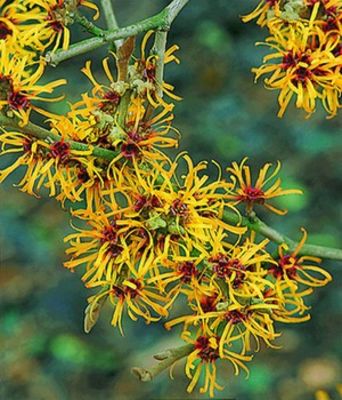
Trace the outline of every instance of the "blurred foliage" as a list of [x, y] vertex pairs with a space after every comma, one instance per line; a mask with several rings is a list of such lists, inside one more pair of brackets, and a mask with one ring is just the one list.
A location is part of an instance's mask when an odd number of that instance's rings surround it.
[[[0, 400], [43, 400], [144, 399], [201, 398], [185, 395], [186, 382], [180, 362], [174, 372], [176, 382], [172, 382], [165, 373], [152, 384], [141, 384], [128, 372], [132, 365], [152, 365], [152, 353], [179, 344], [176, 334], [164, 331], [162, 324], [146, 327], [144, 323], [125, 322], [125, 338], [110, 327], [111, 309], [105, 309], [98, 324], [89, 335], [83, 333], [83, 314], [87, 294], [76, 273], [72, 275], [62, 267], [64, 247], [63, 236], [68, 232], [69, 216], [51, 200], [31, 198], [7, 184], [1, 187], [0, 239], [1, 345]], [[282, 176], [286, 185], [303, 189], [306, 194], [283, 200], [291, 212], [285, 218], [260, 214], [276, 228], [295, 238], [300, 238], [300, 226], [307, 226], [310, 243], [341, 246], [340, 224], [341, 219], [342, 167], [341, 119], [326, 120], [320, 110], [309, 120], [292, 106], [281, 121], [276, 116], [276, 94], [264, 89], [261, 83], [254, 85], [250, 69], [261, 62], [265, 49], [254, 45], [255, 40], [262, 40], [264, 32], [252, 24], [243, 25], [238, 17], [254, 7], [257, 1], [223, 0], [193, 0], [176, 20], [169, 36], [169, 43], [180, 44], [181, 65], [167, 67], [167, 80], [176, 85], [177, 91], [184, 99], [177, 107], [176, 125], [182, 133], [181, 149], [190, 151], [195, 160], [216, 158], [224, 165], [248, 155], [253, 166], [259, 167], [267, 161], [282, 160]], [[236, 378], [230, 369], [222, 370], [222, 380], [226, 385], [225, 391], [219, 396], [244, 400], [275, 399], [283, 400], [312, 399], [316, 388], [323, 388], [332, 393], [341, 376], [341, 357], [340, 334], [342, 301], [337, 270], [342, 267], [334, 262], [324, 262], [325, 267], [334, 275], [335, 280], [327, 288], [319, 289], [312, 298], [312, 320], [299, 326], [286, 326], [279, 342], [281, 350], [264, 349], [252, 362], [250, 379]], [[122, 26], [153, 14], [166, 5], [168, 1], [128, 0], [115, 0], [118, 19]], [[67, 92], [69, 101], [77, 100], [79, 93], [89, 88], [87, 81], [79, 71], [84, 59], [68, 61], [59, 68], [49, 70], [48, 78], [67, 77], [69, 81]], [[99, 77], [103, 74], [100, 62], [105, 53], [103, 49], [89, 54]], [[67, 111], [67, 102], [50, 108], [59, 112]], [[73, 31], [73, 39], [78, 40], [86, 35], [77, 28]], [[175, 312], [181, 313], [181, 305]]]

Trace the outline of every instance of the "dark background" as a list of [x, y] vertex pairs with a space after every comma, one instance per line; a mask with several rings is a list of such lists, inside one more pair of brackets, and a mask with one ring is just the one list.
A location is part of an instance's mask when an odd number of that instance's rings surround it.
[[[166, 332], [161, 324], [146, 326], [143, 322], [133, 323], [127, 319], [123, 338], [110, 325], [111, 309], [105, 309], [97, 325], [89, 335], [83, 333], [83, 312], [88, 294], [79, 280], [80, 273], [72, 274], [62, 266], [65, 248], [63, 237], [70, 231], [68, 214], [60, 209], [54, 201], [47, 198], [38, 200], [20, 192], [12, 186], [16, 181], [14, 177], [1, 186], [0, 236], [1, 256], [0, 282], [1, 298], [0, 336], [1, 356], [0, 400], [72, 400], [115, 399], [119, 400], [201, 398], [195, 391], [190, 397], [186, 395], [187, 380], [184, 375], [182, 362], [174, 371], [175, 381], [171, 381], [166, 373], [151, 384], [140, 384], [129, 372], [131, 366], [150, 365], [153, 353], [178, 344], [177, 332]], [[248, 155], [252, 165], [258, 168], [266, 162], [279, 160], [283, 163], [282, 175], [284, 186], [304, 189], [305, 195], [286, 198], [278, 204], [289, 208], [289, 215], [285, 217], [268, 215], [264, 218], [274, 227], [296, 239], [300, 237], [300, 226], [308, 228], [310, 243], [340, 247], [341, 196], [341, 119], [327, 120], [320, 107], [310, 120], [304, 119], [304, 113], [291, 106], [283, 119], [278, 119], [276, 93], [264, 89], [262, 83], [254, 84], [251, 68], [260, 64], [265, 48], [253, 46], [256, 40], [262, 40], [267, 32], [252, 24], [242, 24], [239, 17], [255, 6], [257, 1], [221, 0], [192, 0], [175, 22], [169, 37], [169, 44], [179, 43], [181, 64], [166, 67], [166, 81], [173, 83], [184, 100], [177, 105], [175, 125], [182, 133], [181, 150], [187, 149], [196, 161], [216, 159], [225, 166]], [[225, 391], [216, 396], [246, 400], [272, 399], [283, 400], [312, 399], [316, 388], [324, 388], [333, 394], [341, 373], [341, 294], [338, 274], [342, 265], [332, 261], [322, 263], [333, 274], [334, 280], [328, 287], [319, 289], [310, 297], [312, 320], [300, 325], [278, 325], [283, 334], [279, 342], [284, 347], [280, 350], [263, 349], [250, 364], [251, 375], [249, 380], [234, 376], [230, 368], [222, 369], [221, 383], [225, 382]], [[78, 71], [86, 59], [81, 57], [48, 70], [47, 78], [67, 77], [69, 81], [67, 92], [69, 101], [77, 101], [80, 91], [89, 90], [88, 80]], [[119, 23], [123, 26], [151, 15], [166, 5], [167, 1], [114, 0]], [[106, 51], [102, 49], [89, 54], [99, 77], [103, 74], [100, 62]], [[67, 110], [66, 103], [50, 106], [53, 111], [62, 112]], [[86, 35], [76, 28], [71, 36], [75, 42]]]

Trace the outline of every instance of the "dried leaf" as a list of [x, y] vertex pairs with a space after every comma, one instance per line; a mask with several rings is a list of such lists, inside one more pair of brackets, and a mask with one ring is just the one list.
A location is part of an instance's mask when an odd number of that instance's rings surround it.
[[135, 44], [135, 36], [132, 36], [125, 40], [121, 47], [118, 50], [117, 55], [117, 59], [116, 63], [118, 72], [118, 81], [126, 81], [127, 77], [128, 68], [131, 57], [134, 50]]
[[103, 296], [99, 300], [95, 299], [93, 302], [89, 303], [85, 310], [84, 325], [84, 329], [85, 333], [89, 333], [91, 330], [95, 325], [100, 315], [100, 312], [107, 298], [107, 296]]

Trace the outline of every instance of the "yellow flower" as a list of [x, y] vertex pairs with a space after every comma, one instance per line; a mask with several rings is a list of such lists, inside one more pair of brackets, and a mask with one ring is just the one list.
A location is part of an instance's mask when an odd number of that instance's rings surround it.
[[319, 258], [310, 256], [300, 256], [298, 255], [302, 248], [307, 238], [307, 232], [302, 228], [303, 236], [294, 251], [290, 252], [287, 252], [287, 245], [282, 245], [278, 247], [279, 257], [277, 261], [277, 265], [272, 265], [268, 272], [278, 279], [288, 280], [292, 280], [310, 287], [324, 286], [333, 279], [330, 274], [322, 268], [316, 265], [306, 264], [306, 262], [313, 263], [319, 263], [323, 260]]
[[[109, 163], [104, 160], [100, 160], [92, 156], [92, 146], [89, 146], [89, 154], [85, 157], [80, 157], [77, 161], [70, 164], [66, 164], [64, 169], [65, 179], [62, 190], [56, 199], [63, 204], [67, 199], [73, 202], [85, 200], [87, 208], [87, 212], [92, 213], [92, 211], [101, 208], [102, 189], [110, 190], [115, 183], [109, 181], [107, 171]], [[52, 127], [51, 131], [60, 136], [65, 140], [73, 140], [79, 142], [87, 142], [91, 144], [100, 140], [104, 136], [100, 136], [100, 130], [97, 126], [97, 122], [90, 117], [87, 120], [79, 118], [75, 115], [71, 117], [69, 113], [67, 116], [63, 116], [57, 120], [49, 119]]]
[[[121, 321], [124, 308], [127, 308], [127, 312], [130, 318], [135, 322], [139, 316], [145, 319], [147, 323], [156, 322], [162, 317], [167, 317], [168, 313], [165, 308], [160, 304], [166, 301], [167, 299], [159, 294], [155, 289], [145, 285], [141, 279], [134, 278], [124, 279], [121, 286], [114, 286], [110, 295], [111, 299], [115, 305], [115, 308], [112, 320], [113, 326], [118, 326], [122, 334], [122, 323]], [[151, 308], [154, 313], [158, 316], [153, 316], [150, 311]]]
[[127, 261], [121, 271], [120, 276], [113, 271], [112, 275], [108, 274], [105, 279], [86, 285], [90, 288], [100, 287], [104, 288], [98, 296], [94, 296], [92, 300], [97, 302], [102, 296], [108, 296], [111, 302], [114, 306], [114, 310], [111, 324], [119, 329], [123, 335], [122, 322], [123, 313], [127, 313], [130, 318], [135, 321], [140, 317], [144, 318], [147, 323], [155, 322], [168, 315], [165, 304], [169, 299], [165, 296], [161, 296], [153, 285], [147, 284], [145, 273], [137, 270], [134, 265], [135, 262]]
[[231, 167], [227, 167], [227, 172], [231, 174], [230, 177], [234, 185], [233, 194], [226, 195], [234, 201], [233, 205], [241, 203], [245, 203], [247, 212], [251, 212], [255, 204], [261, 205], [274, 212], [280, 215], [286, 214], [287, 210], [281, 210], [269, 203], [269, 200], [280, 196], [294, 194], [302, 194], [302, 190], [292, 189], [281, 189], [281, 178], [276, 178], [281, 166], [280, 162], [278, 162], [276, 168], [267, 176], [272, 164], [268, 163], [261, 168], [257, 179], [253, 185], [252, 181], [250, 167], [246, 163], [249, 158], [245, 157], [240, 164], [233, 162]]
[[[34, 57], [35, 53], [29, 49], [32, 35], [28, 35], [27, 32], [31, 30], [31, 25], [28, 22], [34, 17], [34, 13], [29, 12], [20, 2], [17, 2], [5, 5], [6, 1], [2, 0], [0, 3], [0, 41], [4, 41], [6, 43], [6, 47], [12, 52], [19, 55], [27, 56], [31, 58]], [[25, 23], [28, 23], [26, 26]]]
[[243, 22], [248, 22], [252, 20], [257, 18], [257, 24], [261, 26], [265, 26], [268, 22], [270, 18], [280, 17], [281, 13], [280, 7], [281, 1], [279, 0], [261, 0], [257, 7], [248, 15], [242, 17]]
[[184, 323], [184, 331], [191, 325], [195, 325], [199, 322], [208, 327], [211, 332], [220, 332], [219, 354], [222, 355], [224, 350], [224, 346], [237, 342], [242, 347], [242, 354], [252, 351], [258, 351], [260, 348], [260, 340], [262, 340], [270, 347], [277, 348], [271, 342], [281, 334], [276, 333], [274, 329], [274, 322], [272, 319], [272, 313], [273, 309], [277, 309], [279, 305], [265, 302], [259, 302], [256, 304], [241, 306], [225, 302], [216, 306], [216, 310], [198, 314], [179, 317], [165, 323], [166, 329], [171, 329], [175, 324]]
[[[156, 65], [158, 56], [154, 54], [151, 54], [146, 58], [146, 47], [149, 40], [154, 33], [154, 31], [148, 31], [145, 35], [141, 43], [141, 55], [139, 59], [137, 59], [134, 65], [136, 71], [132, 75], [132, 83], [135, 87], [138, 93], [146, 96], [150, 104], [156, 109], [159, 105], [165, 105], [165, 104], [157, 89], [159, 89], [169, 97], [175, 100], [181, 100], [181, 98], [173, 93], [174, 88], [172, 85], [165, 82], [157, 82], [156, 77]], [[174, 61], [178, 64], [180, 63], [179, 59], [174, 54], [179, 48], [176, 44], [167, 49], [164, 55], [164, 65]]]
[[[171, 137], [169, 132], [178, 131], [171, 126], [173, 104], [163, 104], [155, 113], [151, 113], [143, 96], [131, 96], [126, 110], [120, 109], [121, 100], [127, 90], [132, 89], [129, 82], [115, 81], [109, 65], [109, 58], [104, 58], [103, 63], [103, 68], [109, 81], [108, 85], [98, 84], [91, 71], [91, 64], [89, 60], [82, 70], [93, 84], [92, 97], [84, 95], [82, 100], [74, 105], [71, 115], [87, 119], [89, 115], [95, 122], [93, 133], [89, 133], [88, 138], [98, 138], [103, 146], [107, 142], [107, 146], [119, 151], [118, 155], [111, 164], [116, 164], [121, 159], [132, 160], [133, 158], [147, 160], [158, 160], [165, 159], [165, 155], [160, 149], [171, 147], [177, 147], [178, 143], [177, 138]], [[122, 118], [121, 112], [125, 112], [126, 117]]]
[[282, 117], [292, 98], [296, 98], [296, 107], [304, 109], [309, 116], [315, 111], [316, 101], [320, 100], [330, 117], [334, 117], [341, 106], [339, 100], [342, 89], [342, 80], [340, 71], [342, 63], [342, 55], [340, 55], [340, 38], [331, 35], [327, 37], [323, 31], [297, 22], [294, 26], [290, 25], [279, 31], [275, 31], [272, 36], [268, 37], [265, 44], [275, 51], [263, 58], [264, 65], [253, 69], [256, 80], [266, 74], [271, 74], [264, 81], [267, 88], [280, 91], [278, 98], [280, 108], [277, 116]]
[[56, 117], [56, 116], [34, 105], [31, 101], [38, 100], [48, 102], [59, 100], [61, 98], [49, 98], [39, 97], [43, 93], [52, 93], [56, 87], [60, 86], [66, 83], [65, 79], [56, 80], [50, 83], [40, 85], [37, 83], [44, 73], [45, 65], [43, 62], [29, 63], [27, 57], [17, 58], [8, 51], [6, 44], [3, 40], [0, 44], [0, 109], [8, 113], [12, 113], [21, 120], [21, 125], [26, 125], [32, 109], [48, 117]]
[[[155, 195], [159, 201], [159, 206], [154, 210], [149, 211], [150, 226], [154, 226], [153, 218], [165, 227], [168, 231], [160, 247], [161, 252], [165, 257], [174, 246], [178, 248], [178, 244], [172, 243], [172, 238], [178, 238], [190, 251], [195, 248], [202, 253], [205, 253], [205, 246], [210, 243], [213, 233], [217, 228], [222, 228], [229, 232], [239, 235], [245, 232], [245, 228], [231, 225], [221, 220], [227, 200], [225, 193], [232, 186], [219, 178], [213, 182], [209, 182], [209, 177], [203, 173], [207, 168], [207, 162], [202, 162], [194, 166], [189, 156], [183, 154], [183, 157], [170, 164], [166, 169], [157, 164], [152, 164], [152, 170], [140, 170], [136, 164], [135, 171], [140, 187], [142, 196], [146, 196], [146, 194]], [[180, 167], [181, 159], [187, 163], [187, 173], [176, 180], [174, 177]], [[134, 187], [132, 182], [130, 187]]]
[[211, 275], [212, 284], [217, 286], [227, 297], [226, 301], [230, 302], [231, 304], [242, 305], [250, 301], [263, 301], [263, 291], [273, 287], [272, 283], [266, 279], [267, 272], [264, 268], [260, 268], [261, 263], [275, 263], [272, 258], [265, 250], [265, 248], [269, 241], [267, 239], [258, 244], [248, 242], [241, 245], [236, 245], [226, 252], [222, 253], [216, 253], [212, 254], [208, 261]]
[[156, 115], [149, 117], [145, 116], [146, 110], [142, 103], [142, 99], [132, 99], [128, 109], [125, 126], [125, 129], [116, 126], [111, 130], [106, 139], [114, 149], [119, 151], [118, 156], [113, 159], [112, 164], [114, 168], [119, 160], [142, 162], [153, 162], [167, 160], [168, 158], [163, 151], [164, 148], [178, 147], [178, 139], [169, 134], [174, 132], [178, 133], [178, 131], [172, 127], [173, 114], [171, 113], [173, 106], [168, 104]]
[[90, 215], [87, 212], [84, 216], [79, 212], [75, 212], [79, 219], [85, 220], [90, 229], [78, 228], [74, 228], [79, 232], [68, 235], [63, 241], [69, 242], [70, 246], [66, 253], [72, 255], [72, 259], [64, 263], [65, 267], [72, 270], [76, 267], [83, 265], [85, 266], [86, 272], [81, 279], [86, 282], [89, 280], [90, 285], [105, 278], [109, 281], [115, 278], [120, 271], [124, 262], [129, 258], [129, 248], [126, 242], [126, 227], [120, 227], [118, 224], [119, 215], [115, 218], [106, 216], [100, 209]]
[[12, 132], [6, 132], [0, 135], [1, 151], [1, 156], [14, 153], [23, 153], [11, 164], [0, 172], [0, 181], [6, 179], [9, 175], [20, 167], [25, 166], [26, 168], [24, 175], [17, 186], [23, 191], [29, 194], [37, 196], [36, 192], [39, 192], [42, 186], [48, 188], [50, 196], [57, 197], [60, 192], [64, 192], [64, 196], [74, 201], [81, 201], [74, 188], [69, 188], [72, 184], [74, 167], [83, 163], [87, 163], [85, 156], [90, 154], [88, 150], [84, 151], [78, 151], [70, 148], [69, 143], [62, 140], [49, 143], [42, 140], [38, 140], [24, 134]]
[[2, 132], [0, 135], [1, 151], [0, 155], [3, 156], [10, 154], [23, 153], [11, 164], [5, 168], [0, 171], [0, 182], [2, 182], [13, 172], [17, 169], [22, 166], [27, 166], [36, 162], [35, 159], [37, 152], [38, 142], [33, 140], [28, 136], [21, 133], [13, 132]]
[[[109, 65], [109, 57], [102, 60], [102, 65], [106, 76], [109, 81], [108, 85], [98, 83], [93, 74], [91, 70], [91, 61], [87, 61], [85, 65], [81, 70], [87, 77], [93, 85], [92, 93], [93, 97], [88, 99], [87, 108], [94, 110], [98, 109], [113, 116], [115, 113], [122, 97], [126, 91], [129, 86], [122, 81], [118, 82], [114, 79], [113, 74]], [[92, 103], [91, 105], [90, 100]]]
[[66, 116], [58, 116], [58, 119], [50, 119], [49, 121], [52, 127], [51, 131], [60, 135], [66, 140], [72, 140], [80, 142], [85, 142], [93, 144], [97, 144], [103, 137], [107, 133], [101, 131], [98, 127], [96, 118], [90, 114], [86, 119], [82, 118], [77, 115], [73, 114], [73, 112], [69, 112]]
[[28, 9], [36, 12], [34, 26], [34, 34], [32, 38], [32, 43], [37, 51], [42, 52], [51, 45], [53, 45], [52, 51], [55, 51], [60, 45], [62, 42], [62, 49], [65, 50], [69, 47], [70, 41], [70, 31], [67, 26], [73, 23], [72, 14], [79, 5], [81, 5], [93, 9], [96, 13], [93, 19], [98, 19], [99, 13], [98, 8], [93, 2], [85, 0], [75, 0], [71, 1], [57, 0], [23, 0], [24, 5], [28, 7]]
[[[328, 393], [324, 390], [320, 389], [315, 392], [315, 400], [330, 400], [332, 399]], [[336, 386], [336, 390], [339, 395], [340, 399], [342, 396], [342, 384], [337, 384]]]
[[285, 323], [296, 323], [305, 322], [310, 319], [310, 315], [304, 313], [311, 308], [305, 305], [303, 298], [313, 292], [312, 288], [310, 288], [300, 291], [296, 282], [291, 282], [280, 280], [279, 279], [275, 282], [274, 286], [266, 290], [263, 294], [265, 302], [279, 306], [272, 310], [272, 318], [273, 320]]
[[[342, 18], [342, 5], [340, 0], [322, 0], [316, 1], [310, 0], [306, 0], [307, 5], [308, 9], [313, 11], [315, 7], [319, 7], [318, 12], [316, 18], [314, 22], [314, 27], [319, 27], [327, 36], [336, 36], [340, 39], [342, 32], [342, 26], [341, 22]], [[319, 4], [316, 6], [317, 2]]]
[[191, 338], [190, 332], [184, 332], [182, 338], [187, 342], [193, 344], [194, 348], [187, 358], [185, 369], [186, 375], [191, 381], [187, 388], [187, 392], [190, 394], [198, 383], [203, 372], [204, 372], [204, 384], [200, 389], [200, 393], [203, 394], [209, 392], [210, 398], [214, 397], [216, 389], [223, 390], [223, 387], [216, 382], [217, 376], [217, 370], [216, 363], [220, 360], [227, 360], [234, 366], [235, 375], [239, 374], [239, 369], [243, 368], [248, 374], [248, 370], [244, 363], [250, 361], [251, 357], [238, 354], [231, 351], [226, 348], [224, 348], [220, 355], [219, 348], [220, 337], [216, 335], [209, 335], [203, 334], [200, 329], [195, 339]]
[[206, 301], [209, 297], [214, 295], [214, 290], [209, 285], [209, 280], [205, 273], [205, 268], [201, 265], [202, 257], [180, 256], [175, 255], [172, 262], [168, 259], [161, 259], [160, 262], [162, 265], [162, 270], [147, 282], [153, 283], [158, 287], [159, 291], [164, 293], [166, 292], [172, 301], [168, 306], [171, 306], [181, 292], [189, 297], [193, 295], [196, 298]]

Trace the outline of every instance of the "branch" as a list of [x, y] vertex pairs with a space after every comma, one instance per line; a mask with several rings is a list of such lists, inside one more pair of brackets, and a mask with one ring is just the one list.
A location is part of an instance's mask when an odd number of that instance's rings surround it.
[[[274, 229], [255, 216], [249, 218], [238, 215], [227, 210], [225, 210], [222, 220], [231, 224], [236, 224], [240, 223], [242, 226], [246, 226], [247, 228], [256, 232], [269, 239], [273, 242], [279, 244], [285, 243], [289, 246], [289, 250], [292, 251], [297, 247], [298, 243], [290, 238]], [[342, 260], [342, 250], [323, 246], [304, 244], [298, 254], [314, 256], [326, 259]]]
[[[9, 118], [0, 113], [0, 127], [4, 129], [9, 128], [14, 130], [14, 131], [33, 136], [39, 139], [44, 140], [49, 138], [56, 142], [63, 140], [63, 139], [62, 136], [55, 134], [48, 130], [30, 122], [23, 127], [18, 124], [14, 118]], [[91, 155], [110, 161], [117, 156], [120, 152], [110, 150], [100, 147], [94, 146], [90, 146], [86, 144], [79, 142], [71, 140], [64, 140], [64, 141], [70, 145], [70, 149], [75, 150], [82, 151], [86, 151], [93, 150]]]
[[[109, 30], [114, 30], [119, 29], [119, 25], [118, 25], [113, 6], [112, 1], [114, 0], [101, 0], [101, 2], [102, 8], [104, 12], [104, 16], [106, 20], [107, 28], [108, 26]], [[114, 42], [117, 49], [122, 45], [122, 40], [117, 40]]]
[[172, 23], [181, 11], [189, 1], [190, 0], [174, 0], [166, 7], [167, 13], [166, 22], [168, 25], [168, 29], [169, 29]]
[[[256, 232], [278, 244], [286, 243], [291, 251], [295, 249], [298, 243], [272, 228], [255, 216], [249, 218], [238, 215], [228, 210], [225, 210], [222, 219], [224, 222], [235, 225], [247, 226], [245, 227]], [[30, 122], [24, 127], [20, 127], [15, 119], [7, 117], [0, 113], [0, 127], [5, 128], [9, 128], [44, 140], [50, 138], [56, 141], [62, 140], [62, 137]], [[323, 246], [304, 244], [299, 253], [302, 255], [314, 256], [326, 259], [330, 259], [342, 261], [342, 250]], [[91, 147], [86, 144], [70, 140], [65, 141], [70, 144], [70, 148], [76, 150], [88, 150], [92, 147], [92, 155], [109, 161], [116, 157], [119, 153], [118, 151], [109, 150], [98, 146]]]
[[157, 31], [155, 35], [155, 41], [151, 53], [157, 56], [156, 62], [155, 81], [156, 79], [157, 94], [161, 97], [163, 97], [162, 84], [163, 86], [164, 64], [165, 52], [167, 40], [167, 31]]
[[103, 30], [94, 24], [90, 21], [84, 16], [82, 15], [76, 10], [74, 13], [74, 17], [73, 18], [74, 22], [76, 22], [86, 29], [86, 31], [87, 31], [93, 35], [98, 37], [102, 37], [105, 35], [106, 31]]
[[119, 28], [115, 15], [112, 3], [112, 0], [101, 0], [102, 9], [103, 9], [107, 25], [110, 30], [114, 30]]
[[159, 13], [153, 16], [123, 28], [105, 31], [103, 37], [96, 37], [84, 40], [71, 45], [68, 50], [58, 50], [55, 52], [49, 52], [44, 56], [47, 63], [53, 66], [57, 66], [61, 62], [71, 58], [88, 52], [96, 49], [107, 43], [126, 38], [150, 30], [169, 30], [171, 24], [184, 6], [188, 3], [189, 0], [173, 0], [171, 4], [164, 9]]
[[154, 355], [154, 358], [161, 361], [158, 364], [149, 369], [135, 367], [131, 369], [131, 373], [136, 376], [139, 380], [143, 382], [147, 382], [151, 381], [158, 375], [166, 369], [170, 368], [174, 363], [190, 354], [193, 351], [194, 347], [191, 343], [177, 348], [170, 349], [158, 354]]

